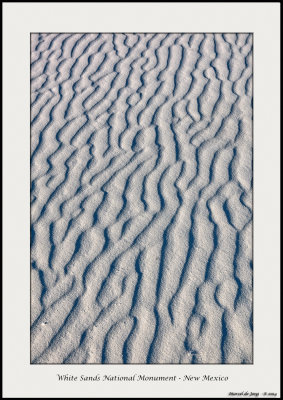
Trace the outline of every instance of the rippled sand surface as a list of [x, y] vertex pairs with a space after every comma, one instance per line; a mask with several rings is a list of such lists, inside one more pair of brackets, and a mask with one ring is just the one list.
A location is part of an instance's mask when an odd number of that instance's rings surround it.
[[31, 34], [31, 363], [166, 363], [171, 364], [252, 363], [252, 276], [252, 34], [62, 34]]

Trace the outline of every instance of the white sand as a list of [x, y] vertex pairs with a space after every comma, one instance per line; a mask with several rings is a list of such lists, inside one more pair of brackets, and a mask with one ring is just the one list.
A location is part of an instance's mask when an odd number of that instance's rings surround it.
[[32, 326], [31, 331], [31, 359], [33, 363], [252, 363], [252, 78], [252, 34], [31, 34], [31, 220], [32, 224], [31, 271]]

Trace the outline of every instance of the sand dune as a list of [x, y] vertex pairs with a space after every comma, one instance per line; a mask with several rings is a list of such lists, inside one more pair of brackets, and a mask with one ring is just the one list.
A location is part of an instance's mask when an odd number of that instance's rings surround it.
[[61, 34], [31, 34], [31, 363], [167, 363], [171, 364], [252, 363], [252, 184], [252, 34]]

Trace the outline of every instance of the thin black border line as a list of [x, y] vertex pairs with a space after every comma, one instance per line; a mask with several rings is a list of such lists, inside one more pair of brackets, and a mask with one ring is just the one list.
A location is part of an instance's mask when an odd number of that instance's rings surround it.
[[[234, 34], [238, 33], [245, 34], [252, 34], [252, 363], [198, 363], [194, 364], [190, 363], [32, 363], [31, 360], [31, 302], [31, 236], [30, 234], [30, 250], [29, 248], [30, 256], [30, 324], [30, 366], [41, 366], [58, 365], [69, 366], [73, 365], [88, 366], [106, 366], [119, 365], [123, 366], [128, 365], [155, 366], [167, 365], [184, 367], [185, 366], [203, 366], [207, 365], [226, 366], [233, 366], [237, 365], [242, 366], [248, 366], [255, 365], [254, 348], [254, 280], [255, 276], [254, 267], [254, 40], [255, 36], [254, 32], [30, 32], [30, 81], [30, 107], [29, 105], [30, 113], [29, 117], [30, 125], [30, 161], [31, 159], [31, 52], [31, 36], [34, 34], [97, 34], [115, 34], [113, 33], [122, 34], [136, 33], [151, 34], [163, 34], [161, 33], [176, 34]], [[31, 189], [30, 191], [30, 232], [31, 230]], [[31, 162], [30, 164], [30, 190], [31, 188]]]

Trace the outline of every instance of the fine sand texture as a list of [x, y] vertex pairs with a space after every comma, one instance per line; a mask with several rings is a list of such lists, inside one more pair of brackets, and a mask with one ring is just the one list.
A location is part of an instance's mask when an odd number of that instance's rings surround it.
[[68, 33], [52, 34], [31, 34], [31, 363], [44, 364], [131, 364], [244, 364], [253, 362], [253, 338], [252, 193], [253, 149], [252, 126], [252, 33], [199, 33], [195, 34], [165, 33]]

